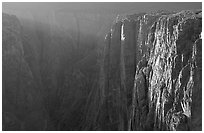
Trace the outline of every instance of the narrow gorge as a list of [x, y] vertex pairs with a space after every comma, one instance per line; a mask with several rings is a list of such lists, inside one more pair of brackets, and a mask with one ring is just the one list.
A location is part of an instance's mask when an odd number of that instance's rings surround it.
[[78, 130], [111, 131], [188, 131], [202, 130], [202, 10], [185, 10], [177, 12], [161, 11], [148, 13], [128, 14], [119, 14], [109, 28], [108, 23], [101, 25], [115, 15], [94, 15], [92, 14], [77, 16], [83, 18], [84, 25], [89, 28], [93, 28], [96, 32], [88, 34], [82, 31], [65, 30], [65, 29], [38, 21], [30, 21], [5, 13], [2, 14], [2, 124], [2, 130], [17, 131], [58, 131]]

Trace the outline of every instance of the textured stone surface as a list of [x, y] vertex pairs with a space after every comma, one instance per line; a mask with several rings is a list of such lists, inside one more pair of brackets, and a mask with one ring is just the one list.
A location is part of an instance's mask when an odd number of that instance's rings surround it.
[[[202, 61], [202, 43], [201, 36], [202, 22], [200, 14], [200, 11], [182, 11], [178, 13], [162, 12], [147, 14], [130, 15], [125, 17], [118, 17], [116, 23], [111, 30], [111, 35], [107, 36], [106, 40], [110, 40], [106, 44], [105, 54], [104, 59], [105, 64], [104, 70], [108, 69], [110, 71], [104, 71], [103, 75], [106, 81], [104, 84], [109, 84], [109, 86], [105, 88], [105, 94], [115, 95], [115, 100], [105, 96], [105, 99], [112, 103], [112, 106], [115, 110], [115, 106], [119, 104], [121, 108], [125, 108], [123, 121], [119, 120], [117, 124], [113, 130], [201, 130], [202, 106], [201, 108], [202, 99], [201, 93], [202, 79], [201, 81]], [[119, 119], [122, 111], [116, 111], [109, 115], [117, 115]], [[122, 97], [117, 98], [118, 95]]]
[[[99, 43], [94, 36], [81, 33], [81, 39], [79, 43], [76, 38], [70, 36], [68, 32], [48, 24], [41, 23], [36, 21], [31, 22], [24, 20], [19, 21], [15, 16], [3, 14], [2, 25], [2, 88], [3, 104], [2, 109], [3, 115], [3, 130], [143, 130], [201, 130], [202, 124], [202, 40], [201, 36], [202, 22], [202, 11], [191, 11], [171, 12], [161, 11], [148, 14], [144, 13], [118, 16], [111, 29], [104, 41], [104, 49], [101, 55], [99, 48], [93, 47], [95, 43]], [[98, 38], [102, 33], [97, 35]], [[77, 48], [76, 44], [80, 44]]]

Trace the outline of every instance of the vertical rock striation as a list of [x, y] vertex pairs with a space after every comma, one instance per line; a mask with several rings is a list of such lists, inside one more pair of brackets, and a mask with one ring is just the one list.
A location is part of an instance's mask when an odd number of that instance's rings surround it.
[[106, 118], [107, 127], [103, 127], [107, 130], [201, 130], [202, 122], [201, 116], [202, 116], [202, 92], [201, 88], [202, 84], [201, 76], [202, 68], [202, 45], [201, 34], [202, 24], [201, 11], [182, 11], [178, 13], [161, 11], [149, 14], [145, 14], [128, 15], [124, 17], [118, 17], [109, 34], [107, 34], [105, 43], [104, 58], [101, 75], [105, 81], [102, 89], [104, 90], [104, 105], [103, 110], [107, 113], [103, 114], [108, 118], [108, 122]]
[[[43, 130], [44, 122], [44, 118], [42, 104], [42, 97], [34, 79], [34, 76], [25, 58], [25, 52], [23, 47], [23, 43], [21, 38], [22, 36], [22, 31], [21, 26], [19, 20], [15, 16], [11, 15], [4, 14], [1, 16], [5, 19], [2, 19], [2, 75], [3, 79], [2, 84], [2, 94], [3, 100], [2, 104], [3, 112], [2, 118], [3, 124], [3, 130]], [[35, 119], [39, 117], [41, 119]]]
[[97, 83], [99, 70], [98, 57], [98, 50], [96, 44], [98, 43], [97, 36], [95, 35], [80, 33], [81, 38], [79, 50], [76, 46], [77, 42], [74, 38], [75, 33], [71, 34], [69, 30], [55, 26], [55, 13], [50, 15], [49, 23], [39, 21], [47, 18], [38, 18], [38, 15], [34, 15], [32, 20], [28, 19], [17, 18], [16, 16], [3, 13], [2, 20], [2, 47], [3, 89], [3, 104], [2, 109], [3, 115], [3, 130], [81, 130], [81, 125], [83, 125], [83, 118], [88, 116], [89, 110], [85, 112], [86, 102], [91, 94], [92, 88], [96, 88], [95, 84]]
[[[2, 25], [2, 92], [3, 100], [2, 104], [3, 120], [3, 130], [143, 130], [201, 130], [202, 124], [202, 42], [201, 34], [202, 24], [202, 11], [182, 11], [178, 13], [161, 11], [148, 14], [144, 13], [129, 15], [118, 16], [110, 31], [106, 36], [104, 43], [105, 45], [102, 56], [99, 53], [101, 46], [97, 45], [98, 49], [94, 46], [97, 42], [95, 36], [80, 33], [80, 37], [86, 38], [80, 41], [80, 47], [76, 47], [77, 41], [66, 31], [53, 26], [55, 16], [52, 15], [53, 23], [47, 24], [36, 21], [21, 20], [21, 23], [15, 16], [3, 14]], [[78, 34], [73, 32], [73, 36]]]

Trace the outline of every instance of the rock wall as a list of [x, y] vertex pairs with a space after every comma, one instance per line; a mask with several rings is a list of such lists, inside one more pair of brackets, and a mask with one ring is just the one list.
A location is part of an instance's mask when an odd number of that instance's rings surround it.
[[98, 50], [96, 44], [99, 43], [96, 36], [88, 34], [80, 33], [82, 38], [93, 38], [91, 39], [81, 39], [80, 43], [80, 47], [76, 47], [77, 43], [74, 38], [70, 36], [70, 32], [64, 29], [59, 28], [50, 24], [40, 22], [34, 19], [32, 20], [28, 20], [20, 19], [13, 15], [3, 14], [2, 33], [2, 49], [3, 89], [3, 130], [77, 130], [81, 130], [82, 120], [85, 116], [84, 109], [85, 111], [86, 100], [89, 95], [90, 91], [94, 88], [98, 78], [99, 67], [98, 62]]
[[[23, 43], [21, 39], [22, 33], [21, 25], [19, 21], [16, 17], [11, 15], [3, 14], [2, 27], [2, 78], [3, 76], [2, 85], [2, 95], [3, 101], [2, 103], [3, 113], [2, 117], [3, 121], [3, 130], [25, 130], [25, 128], [32, 130], [33, 129], [38, 128], [39, 130], [43, 130], [44, 120], [42, 101], [42, 96], [34, 78], [34, 76], [24, 56], [25, 52], [23, 48]], [[32, 125], [32, 127], [28, 127]]]
[[201, 37], [202, 23], [201, 11], [165, 12], [162, 11], [149, 14], [137, 14], [118, 17], [110, 32], [106, 37], [104, 53], [104, 58], [101, 75], [104, 79], [102, 83], [103, 85], [104, 95], [103, 110], [107, 112], [102, 117], [107, 117], [105, 130], [201, 130], [202, 124], [202, 92], [202, 77], [201, 73], [202, 69], [202, 41]]
[[99, 45], [102, 39], [97, 40], [104, 31], [95, 36], [83, 33], [79, 34], [81, 39], [77, 42], [77, 31], [70, 34], [70, 32], [38, 21], [20, 20], [14, 16], [3, 13], [2, 20], [2, 92], [3, 99], [2, 104], [2, 118], [3, 130], [143, 130], [202, 130], [202, 40], [201, 36], [202, 24], [202, 11], [198, 10], [196, 11], [164, 12], [144, 13], [118, 16], [110, 31], [105, 38], [103, 53], [100, 49], [103, 45]]

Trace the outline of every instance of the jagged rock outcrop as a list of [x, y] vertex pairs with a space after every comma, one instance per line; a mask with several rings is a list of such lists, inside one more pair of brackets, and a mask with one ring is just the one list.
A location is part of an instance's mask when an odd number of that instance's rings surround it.
[[3, 14], [2, 21], [2, 85], [3, 107], [2, 105], [3, 130], [201, 130], [202, 124], [202, 42], [201, 34], [202, 20], [202, 11], [199, 10], [195, 11], [183, 11], [178, 13], [163, 11], [151, 13], [144, 13], [118, 16], [110, 31], [106, 36], [104, 43], [104, 49], [102, 55], [100, 52], [101, 45], [94, 46], [102, 41], [98, 39], [104, 31], [103, 30], [95, 35], [86, 34], [82, 31], [79, 38], [79, 33], [75, 31], [70, 32], [55, 26], [37, 21], [20, 20], [12, 15]]
[[[104, 53], [104, 58], [101, 75], [103, 80], [101, 81], [104, 92], [104, 96], [102, 104], [104, 112], [103, 117], [107, 117], [105, 126], [101, 124], [105, 130], [201, 130], [202, 124], [202, 92], [202, 77], [201, 73], [202, 69], [202, 43], [201, 36], [202, 22], [201, 11], [182, 11], [178, 13], [172, 12], [159, 12], [148, 14], [142, 14], [130, 15], [123, 17], [118, 17], [110, 32], [106, 37]], [[99, 119], [100, 123], [103, 123], [103, 119]]]

